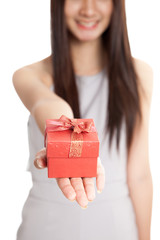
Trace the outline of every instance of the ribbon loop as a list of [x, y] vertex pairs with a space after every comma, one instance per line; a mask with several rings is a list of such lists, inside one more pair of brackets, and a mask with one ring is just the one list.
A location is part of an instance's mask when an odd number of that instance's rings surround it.
[[81, 120], [83, 121], [78, 122], [77, 119], [70, 119], [64, 115], [62, 115], [59, 119], [55, 120], [47, 120], [47, 126], [45, 130], [45, 134], [44, 145], [46, 148], [46, 140], [47, 132], [51, 132], [68, 130], [70, 129], [73, 131], [71, 135], [71, 145], [70, 150], [69, 157], [80, 157], [81, 155], [82, 150], [83, 138], [82, 132], [86, 132], [87, 133], [92, 132], [96, 132], [96, 130], [92, 123], [93, 122], [85, 121]]

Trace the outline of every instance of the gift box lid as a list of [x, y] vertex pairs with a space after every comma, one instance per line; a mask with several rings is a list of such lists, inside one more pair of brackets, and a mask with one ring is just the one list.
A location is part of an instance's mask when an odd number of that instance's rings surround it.
[[[71, 144], [71, 140], [73, 132], [73, 130], [69, 129], [70, 130], [56, 131], [47, 131], [46, 136], [47, 157], [56, 157], [61, 158], [65, 157], [65, 158], [69, 157], [69, 155]], [[86, 157], [90, 158], [99, 156], [99, 142], [98, 135], [96, 130], [96, 128], [94, 132], [84, 132], [80, 133], [83, 140], [78, 140], [77, 143], [77, 147], [81, 146], [81, 152], [80, 157]], [[79, 122], [83, 121], [92, 122], [92, 126], [95, 128], [94, 122], [93, 119], [76, 119], [78, 123]], [[50, 119], [46, 120], [46, 127], [49, 125]]]

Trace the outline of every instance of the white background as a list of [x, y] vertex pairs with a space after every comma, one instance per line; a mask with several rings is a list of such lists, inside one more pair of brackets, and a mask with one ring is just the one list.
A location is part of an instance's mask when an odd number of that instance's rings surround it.
[[[0, 239], [7, 240], [16, 239], [16, 232], [21, 220], [21, 213], [23, 205], [27, 197], [31, 184], [32, 186], [30, 173], [26, 172], [26, 168], [29, 154], [28, 149], [27, 122], [29, 113], [19, 99], [12, 85], [12, 76], [14, 71], [19, 68], [26, 65], [40, 60], [50, 55], [50, 1], [44, 0], [11, 0], [0, 2], [0, 78], [1, 85], [0, 92], [0, 104], [1, 122], [0, 126], [1, 142], [1, 163], [0, 186], [0, 227]], [[159, 125], [160, 119], [160, 111], [159, 107], [160, 103], [160, 75], [159, 71], [160, 53], [160, 39], [159, 26], [160, 20], [158, 4], [159, 0], [127, 0], [126, 3], [128, 30], [132, 53], [134, 57], [141, 59], [148, 63], [152, 68], [154, 72], [154, 87], [151, 112], [150, 131], [150, 162], [153, 179], [154, 189], [153, 207], [151, 235], [153, 240], [160, 239], [160, 230], [159, 226], [160, 218], [160, 160], [159, 156], [160, 140], [160, 129]]]

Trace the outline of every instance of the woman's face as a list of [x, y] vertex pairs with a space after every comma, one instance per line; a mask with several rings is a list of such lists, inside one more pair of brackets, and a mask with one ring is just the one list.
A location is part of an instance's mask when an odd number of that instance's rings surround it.
[[65, 0], [65, 4], [64, 9], [65, 17], [68, 30], [70, 31], [75, 38], [81, 41], [91, 41], [96, 39], [100, 37], [104, 31], [108, 28], [113, 10], [113, 0]]

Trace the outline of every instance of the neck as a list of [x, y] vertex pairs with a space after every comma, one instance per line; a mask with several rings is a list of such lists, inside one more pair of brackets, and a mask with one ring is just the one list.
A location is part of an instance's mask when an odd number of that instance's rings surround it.
[[71, 38], [70, 41], [70, 46], [71, 56], [73, 61], [73, 65], [74, 71], [77, 75], [92, 75], [96, 74], [104, 68], [105, 58], [105, 52], [102, 45], [102, 39], [100, 38], [94, 41], [86, 42], [82, 42], [78, 41], [75, 39]]

